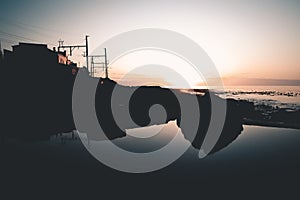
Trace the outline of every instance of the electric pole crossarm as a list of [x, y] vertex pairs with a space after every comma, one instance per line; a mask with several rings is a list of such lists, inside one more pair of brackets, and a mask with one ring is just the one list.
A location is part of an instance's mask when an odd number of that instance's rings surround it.
[[66, 45], [62, 46], [58, 46], [61, 48], [81, 48], [81, 47], [85, 48], [87, 46], [83, 45], [69, 45], [65, 46]]
[[71, 57], [72, 55], [72, 53], [75, 48], [85, 48], [86, 52], [85, 53], [87, 69], [89, 69], [88, 63], [89, 65], [88, 58], [89, 57], [88, 50], [88, 37], [90, 36], [86, 35], [85, 38], [86, 44], [84, 45], [63, 45], [63, 42], [65, 42], [61, 40], [57, 41], [59, 42], [58, 50], [59, 52], [61, 48], [64, 49], [69, 49], [70, 55]]
[[[99, 64], [103, 65], [106, 63], [102, 62], [92, 62], [95, 64], [98, 64], [101, 65]], [[105, 67], [100, 67], [103, 68]]]
[[62, 46], [58, 47], [61, 48], [65, 49], [65, 48], [69, 49], [69, 53], [71, 57], [72, 55], [72, 53], [75, 48], [80, 48], [84, 47], [82, 48], [86, 47], [82, 45], [78, 45], [76, 46]]
[[87, 57], [92, 57], [96, 58], [101, 57], [105, 57], [105, 55], [91, 55]]

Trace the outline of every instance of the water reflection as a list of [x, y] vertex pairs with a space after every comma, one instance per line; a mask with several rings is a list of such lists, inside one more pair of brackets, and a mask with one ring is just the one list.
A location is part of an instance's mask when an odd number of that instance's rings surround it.
[[[48, 141], [28, 142], [6, 140], [1, 153], [2, 162], [1, 167], [1, 177], [4, 182], [26, 180], [33, 180], [39, 183], [42, 181], [52, 186], [60, 182], [66, 185], [82, 184], [85, 186], [97, 185], [97, 192], [102, 184], [112, 183], [124, 186], [129, 182], [142, 184], [151, 183], [166, 185], [167, 184], [185, 185], [190, 184], [199, 187], [199, 190], [204, 191], [208, 190], [215, 191], [225, 190], [235, 194], [239, 193], [244, 194], [258, 190], [270, 194], [276, 190], [283, 191], [287, 191], [298, 186], [295, 182], [299, 181], [300, 175], [300, 130], [287, 129], [281, 128], [273, 128], [250, 126], [244, 126], [244, 130], [240, 136], [225, 148], [203, 159], [198, 159], [198, 150], [191, 146], [183, 156], [169, 166], [153, 173], [136, 175], [120, 173], [105, 166], [92, 157], [82, 144], [80, 140], [67, 139], [63, 145], [61, 142], [61, 136], [55, 137]], [[169, 123], [161, 130], [166, 134], [161, 136], [166, 138], [151, 138], [152, 143], [146, 145], [137, 144], [133, 140], [130, 146], [126, 144], [130, 141], [125, 137], [117, 140], [118, 145], [123, 145], [124, 148], [131, 146], [136, 147], [129, 150], [146, 151], [153, 149], [153, 145], [157, 148], [169, 139], [173, 137], [177, 130], [175, 124]], [[182, 137], [182, 143], [188, 142]], [[98, 141], [104, 143], [110, 141]]]
[[144, 153], [156, 151], [162, 148], [167, 145], [172, 141], [178, 145], [173, 148], [179, 148], [178, 144], [179, 145], [184, 146], [189, 146], [190, 142], [185, 139], [183, 134], [182, 134], [181, 130], [177, 125], [175, 121], [170, 121], [169, 123], [161, 125], [157, 125], [146, 127], [126, 130], [126, 137], [116, 139], [112, 141], [94, 141], [94, 145], [104, 145], [108, 143], [112, 142], [119, 147], [127, 151], [138, 153]]

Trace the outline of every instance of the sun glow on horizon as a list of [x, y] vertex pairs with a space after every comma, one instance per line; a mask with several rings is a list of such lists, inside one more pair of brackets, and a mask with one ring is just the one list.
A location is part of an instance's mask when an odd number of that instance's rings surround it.
[[203, 80], [196, 72], [194, 68], [188, 63], [182, 59], [175, 55], [164, 51], [154, 50], [140, 50], [138, 51], [132, 52], [123, 56], [114, 62], [110, 66], [110, 73], [111, 78], [117, 81], [121, 84], [130, 85], [150, 84], [154, 84], [160, 86], [179, 88], [187, 88], [195, 86], [199, 82]]

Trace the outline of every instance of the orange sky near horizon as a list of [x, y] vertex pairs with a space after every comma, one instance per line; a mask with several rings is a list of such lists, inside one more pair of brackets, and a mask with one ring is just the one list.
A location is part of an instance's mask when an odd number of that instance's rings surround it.
[[[9, 49], [18, 42], [40, 42], [47, 43], [51, 49], [61, 37], [67, 44], [84, 44], [84, 38], [86, 34], [90, 35], [90, 54], [102, 43], [113, 36], [131, 30], [143, 28], [158, 28], [171, 30], [183, 34], [198, 43], [207, 53], [215, 64], [221, 76], [226, 79], [256, 78], [265, 79], [279, 79], [300, 80], [300, 1], [287, 0], [283, 1], [276, 0], [264, 1], [255, 0], [251, 1], [238, 1], [234, 0], [222, 1], [181, 1], [177, 0], [155, 1], [141, 1], [135, 0], [128, 2], [119, 0], [111, 1], [93, 1], [89, 0], [84, 2], [78, 0], [68, 1], [39, 1], [25, 0], [20, 2], [2, 1], [0, 7], [0, 38], [3, 48]], [[139, 61], [133, 59], [132, 63], [123, 63], [119, 60], [118, 65], [111, 66], [111, 72], [116, 74], [125, 73]], [[175, 58], [163, 58], [156, 57], [152, 64], [166, 64], [180, 71], [184, 64], [180, 66], [181, 61], [174, 65]], [[82, 57], [83, 51], [78, 49], [71, 58], [83, 66], [86, 62]], [[162, 82], [162, 77], [157, 73], [157, 80], [153, 79], [152, 82]], [[165, 76], [164, 81], [168, 84], [175, 84]], [[187, 76], [197, 85], [192, 73]], [[144, 73], [141, 77], [146, 78]]]

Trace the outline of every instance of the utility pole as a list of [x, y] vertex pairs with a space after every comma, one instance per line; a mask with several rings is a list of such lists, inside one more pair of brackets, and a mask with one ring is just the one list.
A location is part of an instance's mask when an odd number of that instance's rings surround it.
[[108, 77], [108, 69], [107, 56], [106, 48], [104, 48], [105, 56], [105, 73], [107, 79]]
[[[108, 64], [106, 48], [104, 48], [104, 55], [92, 55], [88, 56], [91, 57], [91, 69], [90, 74], [93, 78], [94, 77], [96, 72], [95, 69], [96, 68], [101, 68], [105, 70], [105, 78], [108, 78]], [[99, 58], [103, 58], [104, 56], [104, 63], [103, 61], [101, 62], [95, 62], [98, 57], [98, 59], [99, 61]], [[99, 66], [96, 66], [97, 65]]]
[[85, 37], [86, 45], [85, 44], [86, 50], [86, 56], [85, 54], [86, 58], [86, 63], [87, 67], [86, 65], [87, 69], [89, 69], [89, 63], [88, 56], [89, 56], [88, 52], [89, 54], [88, 49], [88, 37], [90, 36], [86, 35]]
[[88, 64], [89, 66], [88, 56], [89, 58], [88, 51], [88, 37], [90, 36], [86, 35], [85, 38], [85, 45], [63, 45], [64, 41], [59, 39], [58, 44], [59, 42], [58, 51], [60, 51], [60, 49], [69, 49], [69, 55], [72, 56], [72, 53], [75, 48], [85, 48], [86, 52], [85, 53], [87, 69], [89, 69], [89, 68]]
[[94, 76], [94, 70], [95, 72], [94, 65], [94, 57], [91, 57], [91, 72], [90, 73], [93, 78]]

